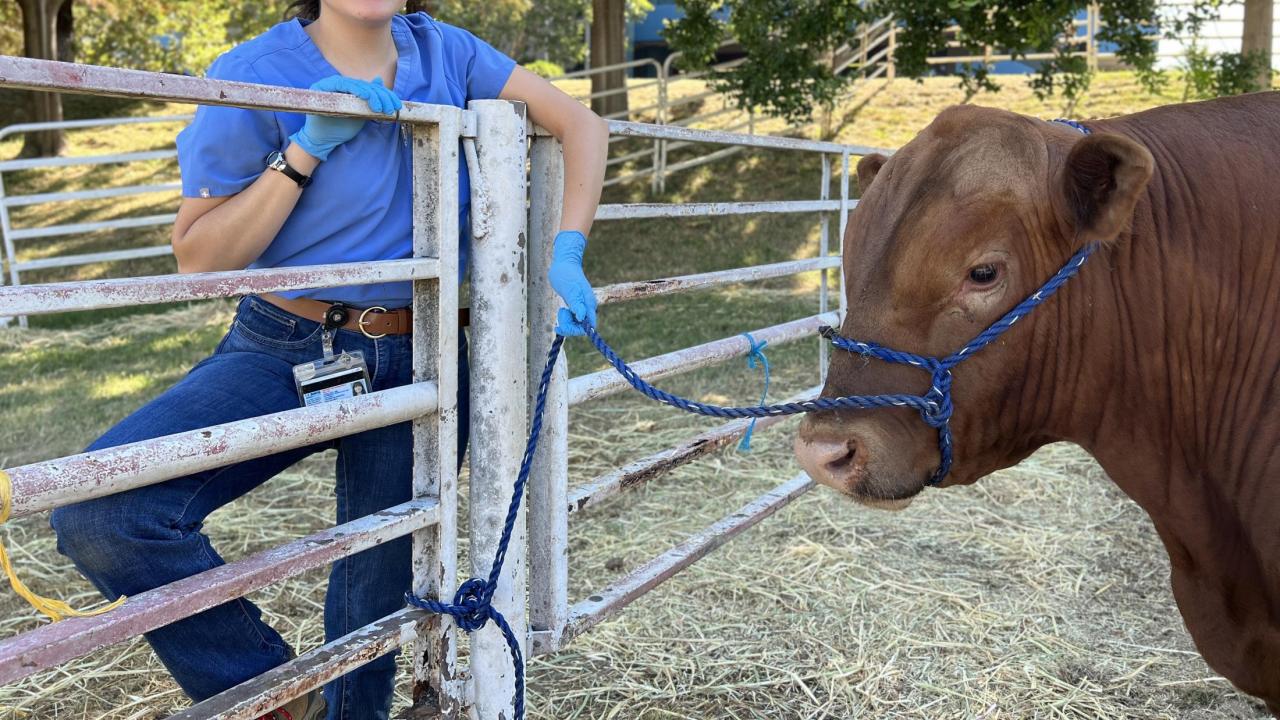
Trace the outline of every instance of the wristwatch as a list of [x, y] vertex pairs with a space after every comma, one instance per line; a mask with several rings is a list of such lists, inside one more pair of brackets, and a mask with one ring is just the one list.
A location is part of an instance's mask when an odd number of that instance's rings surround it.
[[297, 183], [299, 188], [305, 188], [310, 184], [312, 179], [310, 176], [304, 175], [288, 164], [283, 152], [277, 150], [269, 154], [265, 160], [267, 168], [273, 170], [280, 172]]

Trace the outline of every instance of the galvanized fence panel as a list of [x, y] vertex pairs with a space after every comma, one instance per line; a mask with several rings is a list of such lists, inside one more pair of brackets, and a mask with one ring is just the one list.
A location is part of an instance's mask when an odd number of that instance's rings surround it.
[[[84, 234], [90, 232], [163, 226], [173, 223], [173, 214], [158, 214], [93, 222], [16, 228], [9, 208], [68, 202], [79, 202], [160, 193], [177, 193], [180, 183], [142, 184], [84, 190], [7, 195], [4, 174], [17, 171], [82, 166], [94, 166], [175, 159], [175, 150], [153, 150], [108, 155], [19, 159], [0, 162], [0, 237], [3, 243], [3, 259], [10, 285], [21, 285], [23, 272], [166, 255], [171, 253], [170, 245], [131, 248], [117, 251], [63, 255], [24, 261], [19, 259], [19, 241]], [[0, 128], [0, 139], [24, 133], [55, 129], [62, 130], [95, 129], [127, 125], [187, 122], [192, 115], [159, 116], [17, 124]], [[22, 325], [26, 327], [26, 315], [6, 308], [6, 313], [18, 316]], [[7, 324], [11, 317], [0, 318], [0, 325]]]

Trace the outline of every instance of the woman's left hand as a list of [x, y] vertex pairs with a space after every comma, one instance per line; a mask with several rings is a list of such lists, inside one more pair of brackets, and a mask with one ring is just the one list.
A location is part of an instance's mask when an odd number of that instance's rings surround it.
[[582, 262], [587, 240], [582, 233], [575, 231], [562, 231], [555, 237], [552, 263], [548, 272], [548, 278], [553, 288], [563, 300], [566, 306], [558, 312], [557, 334], [567, 337], [584, 335], [581, 322], [595, 327], [597, 302], [594, 292], [583, 271]]

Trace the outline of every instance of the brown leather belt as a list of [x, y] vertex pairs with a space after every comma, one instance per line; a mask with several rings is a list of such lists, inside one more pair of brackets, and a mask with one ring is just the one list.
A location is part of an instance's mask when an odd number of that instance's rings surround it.
[[[342, 329], [360, 332], [373, 339], [387, 335], [400, 335], [412, 333], [412, 312], [409, 307], [390, 310], [377, 306], [366, 308], [349, 308], [347, 321], [338, 327]], [[325, 323], [326, 313], [333, 303], [304, 298], [289, 299], [270, 293], [263, 293], [258, 296], [263, 300], [292, 314], [320, 323]], [[469, 308], [459, 308], [459, 327], [466, 327], [469, 323]]]

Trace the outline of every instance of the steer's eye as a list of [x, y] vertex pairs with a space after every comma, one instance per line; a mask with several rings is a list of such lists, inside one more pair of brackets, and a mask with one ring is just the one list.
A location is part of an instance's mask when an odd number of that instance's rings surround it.
[[997, 280], [999, 275], [997, 266], [990, 264], [983, 264], [971, 268], [969, 272], [969, 279], [977, 285], [984, 286], [992, 284]]

